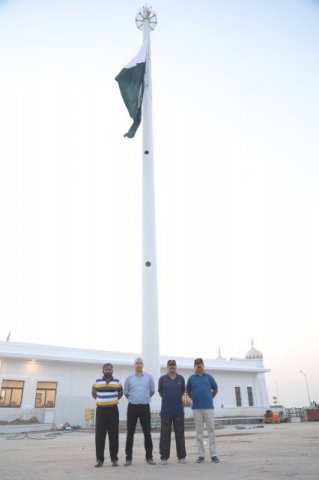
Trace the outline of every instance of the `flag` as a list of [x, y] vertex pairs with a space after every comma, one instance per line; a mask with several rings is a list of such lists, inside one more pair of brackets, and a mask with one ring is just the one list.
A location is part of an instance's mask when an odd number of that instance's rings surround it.
[[142, 105], [144, 90], [146, 66], [146, 62], [148, 50], [148, 37], [146, 37], [142, 46], [135, 57], [122, 69], [115, 79], [118, 83], [122, 97], [130, 116], [133, 120], [133, 123], [128, 132], [123, 137], [133, 138], [141, 122], [142, 112]]

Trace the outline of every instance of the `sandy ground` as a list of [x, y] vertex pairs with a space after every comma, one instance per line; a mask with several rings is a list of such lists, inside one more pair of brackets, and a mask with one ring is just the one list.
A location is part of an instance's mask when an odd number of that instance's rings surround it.
[[[158, 464], [151, 466], [144, 461], [143, 436], [139, 433], [135, 435], [133, 466], [123, 467], [125, 439], [125, 434], [120, 434], [119, 468], [111, 467], [106, 447], [106, 459], [103, 467], [98, 469], [94, 468], [95, 460], [94, 434], [77, 431], [54, 435], [50, 433], [23, 434], [16, 436], [4, 434], [0, 435], [0, 480], [34, 480], [41, 479], [50, 480], [75, 479], [79, 480], [92, 479], [162, 480], [166, 476], [169, 480], [196, 479], [249, 480], [279, 480], [283, 479], [306, 480], [319, 480], [319, 422], [297, 424], [266, 425], [262, 428], [248, 428], [240, 430], [230, 426], [216, 431], [218, 452], [221, 463], [217, 465], [210, 463], [208, 453], [205, 463], [197, 465], [195, 461], [197, 457], [194, 432], [187, 432], [187, 465], [178, 464], [175, 455], [175, 444], [172, 440], [171, 458], [169, 464], [165, 466]], [[153, 433], [154, 449], [154, 460], [159, 462], [158, 448], [159, 434]]]

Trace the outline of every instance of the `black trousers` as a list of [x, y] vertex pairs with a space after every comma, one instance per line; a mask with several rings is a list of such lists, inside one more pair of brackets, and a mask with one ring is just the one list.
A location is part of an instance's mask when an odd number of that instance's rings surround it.
[[105, 407], [97, 406], [96, 411], [96, 424], [95, 435], [96, 455], [97, 461], [104, 461], [104, 452], [105, 448], [106, 436], [108, 434], [110, 456], [111, 460], [118, 460], [119, 440], [119, 416], [118, 409], [117, 405], [109, 407]]
[[160, 448], [160, 453], [161, 459], [167, 459], [170, 457], [171, 437], [172, 424], [174, 429], [176, 445], [176, 449], [178, 460], [186, 457], [185, 441], [184, 428], [184, 416], [161, 416]]
[[127, 411], [127, 434], [125, 451], [127, 461], [132, 459], [134, 437], [137, 421], [139, 418], [142, 429], [144, 436], [144, 444], [146, 455], [146, 459], [152, 459], [153, 445], [151, 435], [151, 423], [150, 404], [139, 404], [137, 405], [129, 403]]

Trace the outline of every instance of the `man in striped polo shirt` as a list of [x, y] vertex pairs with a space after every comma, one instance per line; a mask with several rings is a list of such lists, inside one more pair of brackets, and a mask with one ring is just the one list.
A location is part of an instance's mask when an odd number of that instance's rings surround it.
[[108, 432], [110, 459], [114, 467], [118, 466], [119, 432], [119, 422], [118, 401], [123, 395], [123, 389], [119, 380], [113, 377], [113, 364], [107, 363], [102, 367], [103, 377], [97, 379], [92, 388], [92, 396], [96, 401], [96, 424], [95, 439], [97, 463], [94, 467], [101, 467], [104, 462], [104, 455], [106, 436]]

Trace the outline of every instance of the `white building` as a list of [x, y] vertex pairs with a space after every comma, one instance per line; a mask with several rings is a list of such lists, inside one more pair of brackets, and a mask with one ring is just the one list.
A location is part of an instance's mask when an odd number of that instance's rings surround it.
[[[99, 375], [103, 364], [107, 362], [113, 363], [115, 376], [124, 383], [126, 376], [133, 371], [133, 363], [138, 354], [129, 353], [111, 352], [35, 344], [0, 341], [0, 421], [11, 422], [16, 419], [28, 419], [34, 416], [41, 422], [59, 425], [68, 422], [72, 425], [86, 426], [85, 413], [86, 409], [92, 409], [95, 405], [91, 395], [91, 386]], [[262, 354], [252, 346], [244, 358], [225, 359], [220, 355], [215, 359], [204, 359], [206, 371], [214, 376], [219, 386], [219, 392], [214, 400], [216, 417], [262, 416], [269, 405], [264, 374], [270, 370], [264, 368]], [[175, 357], [179, 373], [187, 379], [193, 372], [193, 358]], [[158, 412], [160, 407], [160, 396], [156, 393], [152, 400], [151, 407], [153, 412]], [[125, 419], [127, 400], [123, 397], [119, 404], [120, 418]], [[166, 373], [166, 364], [168, 357], [160, 357], [161, 374]], [[185, 415], [190, 417], [192, 409], [185, 407]]]

